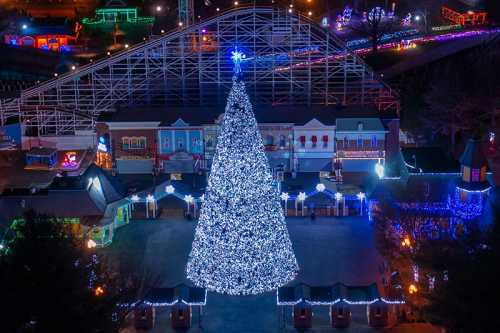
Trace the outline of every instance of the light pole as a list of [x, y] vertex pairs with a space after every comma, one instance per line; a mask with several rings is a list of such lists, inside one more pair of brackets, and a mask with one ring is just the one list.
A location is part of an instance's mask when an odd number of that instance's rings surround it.
[[284, 202], [284, 216], [287, 216], [287, 202], [289, 198], [289, 194], [285, 192], [284, 192], [281, 194], [281, 198]]
[[424, 31], [426, 34], [428, 31], [428, 22], [427, 18], [428, 14], [428, 10], [426, 9], [422, 10], [417, 10], [415, 13], [415, 21], [419, 22], [423, 19]]

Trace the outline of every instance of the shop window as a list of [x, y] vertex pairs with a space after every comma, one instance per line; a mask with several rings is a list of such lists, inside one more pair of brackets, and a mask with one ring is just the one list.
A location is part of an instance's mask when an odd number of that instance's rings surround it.
[[286, 146], [286, 136], [284, 135], [280, 135], [279, 144], [280, 148], [285, 148]]
[[145, 149], [146, 147], [146, 139], [145, 137], [142, 137], [138, 138], [138, 144], [140, 149]]
[[206, 147], [208, 148], [212, 148], [214, 146], [214, 142], [212, 141], [214, 141], [212, 136], [207, 136], [205, 140], [206, 142]]
[[375, 135], [373, 135], [371, 139], [371, 147], [373, 148], [377, 148], [378, 145], [377, 140], [377, 136]]
[[274, 143], [274, 137], [271, 135], [267, 135], [266, 138], [265, 144], [268, 145], [273, 145]]
[[163, 141], [163, 145], [164, 149], [169, 149], [170, 147], [170, 142], [169, 138], [165, 137]]
[[358, 149], [362, 149], [363, 147], [363, 139], [360, 135], [357, 140], [357, 147]]
[[345, 136], [343, 140], [343, 148], [345, 149], [349, 148], [349, 141], [347, 136]]
[[300, 138], [299, 139], [301, 148], [305, 148], [306, 140], [305, 136], [300, 136]]
[[323, 148], [327, 148], [328, 147], [328, 143], [329, 139], [328, 135], [324, 135], [322, 138], [323, 146]]
[[122, 140], [122, 148], [123, 150], [134, 149], [145, 149], [146, 147], [146, 137], [123, 137]]
[[122, 140], [122, 149], [124, 150], [128, 150], [130, 147], [130, 138], [126, 137], [123, 137]]

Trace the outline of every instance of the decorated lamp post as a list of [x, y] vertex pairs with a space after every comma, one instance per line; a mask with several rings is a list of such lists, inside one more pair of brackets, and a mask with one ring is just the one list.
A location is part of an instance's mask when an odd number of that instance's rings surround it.
[[385, 168], [383, 164], [382, 165], [380, 158], [377, 163], [375, 165], [375, 172], [380, 180], [381, 179], [384, 177], [385, 173]]
[[[187, 205], [187, 214], [190, 214], [191, 212], [191, 205], [193, 205], [194, 201], [194, 200], [193, 196], [189, 195], [185, 195], [184, 199]], [[193, 208], [193, 215], [194, 213], [194, 206]]]
[[297, 195], [296, 206], [296, 215], [298, 215], [298, 204], [302, 203], [301, 210], [301, 215], [304, 216], [304, 204], [306, 197], [306, 196], [305, 192], [300, 192], [298, 196]]
[[136, 209], [135, 208], [135, 203], [137, 203], [140, 199], [138, 195], [136, 194], [135, 194], [131, 196], [132, 206], [132, 210]]
[[289, 198], [289, 194], [285, 192], [281, 193], [281, 198], [284, 202], [284, 215], [287, 216], [287, 209], [288, 211], [287, 206], [288, 208], [287, 202]]
[[361, 192], [357, 194], [357, 198], [359, 199], [360, 203], [360, 214], [362, 217], [363, 213], [363, 203], [365, 199], [366, 198], [365, 193]]
[[340, 211], [339, 207], [340, 205], [340, 201], [343, 200], [343, 196], [340, 192], [336, 192], [335, 195], [336, 204], [335, 209], [337, 213], [336, 215], [338, 216], [340, 215]]
[[150, 194], [148, 194], [148, 196], [146, 198], [146, 218], [149, 218], [149, 210], [151, 209], [153, 217], [153, 218], [156, 217], [156, 200], [154, 196]]

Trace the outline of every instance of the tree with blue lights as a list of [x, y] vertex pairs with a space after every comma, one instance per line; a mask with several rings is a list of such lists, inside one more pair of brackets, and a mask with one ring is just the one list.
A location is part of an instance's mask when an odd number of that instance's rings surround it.
[[241, 74], [241, 63], [245, 56], [236, 51], [232, 58], [235, 64], [235, 73], [219, 135], [207, 188], [202, 205], [193, 243], [187, 266], [187, 277], [197, 285], [213, 291], [234, 295], [257, 294], [273, 290], [293, 280], [298, 270], [298, 266], [293, 251], [280, 202], [279, 194], [273, 183], [263, 144]]

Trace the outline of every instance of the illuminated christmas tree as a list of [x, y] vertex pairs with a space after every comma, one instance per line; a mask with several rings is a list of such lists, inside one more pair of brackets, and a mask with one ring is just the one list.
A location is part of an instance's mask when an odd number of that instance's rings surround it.
[[241, 53], [234, 51], [235, 73], [218, 139], [217, 145], [193, 243], [187, 266], [187, 277], [196, 285], [217, 292], [235, 295], [257, 294], [275, 289], [293, 280], [298, 270], [298, 266], [293, 251], [280, 202], [279, 194], [273, 183], [263, 144], [241, 74], [240, 63], [244, 57]]

